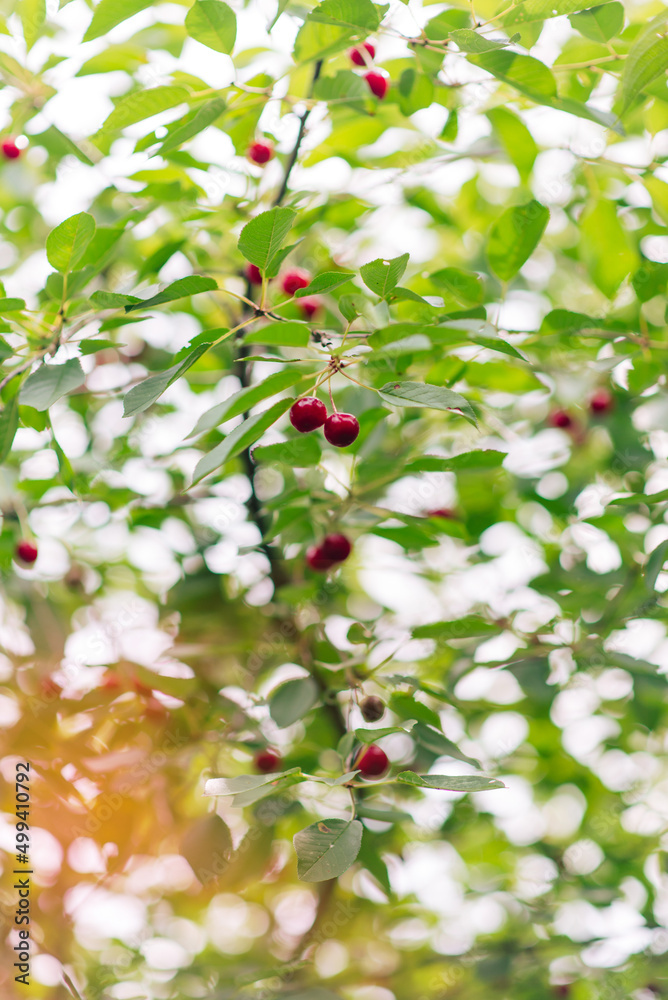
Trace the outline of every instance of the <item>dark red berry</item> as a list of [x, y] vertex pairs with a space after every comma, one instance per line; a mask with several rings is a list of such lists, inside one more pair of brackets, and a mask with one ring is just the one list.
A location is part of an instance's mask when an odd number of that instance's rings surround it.
[[357, 755], [353, 765], [354, 769], [358, 769], [364, 777], [378, 777], [384, 774], [387, 770], [389, 766], [389, 761], [387, 756], [383, 750], [375, 744], [371, 744], [362, 748]]
[[376, 696], [368, 696], [361, 702], [360, 709], [364, 720], [368, 722], [375, 722], [380, 720], [383, 716], [385, 712], [385, 706], [383, 700]]
[[311, 280], [310, 275], [307, 271], [300, 269], [294, 269], [285, 273], [282, 279], [282, 289], [288, 295], [293, 296], [296, 291], [309, 285]]
[[569, 429], [573, 427], [574, 421], [570, 414], [561, 409], [557, 409], [549, 414], [547, 421], [550, 426], [562, 429]]
[[440, 508], [427, 511], [425, 516], [430, 517], [437, 517], [447, 519], [455, 519], [455, 514], [451, 509], [447, 508]]
[[322, 546], [318, 545], [308, 549], [306, 556], [306, 561], [309, 568], [317, 572], [326, 572], [335, 565], [335, 561], [325, 556], [322, 550]]
[[[353, 48], [349, 51], [349, 58], [354, 65], [362, 67], [368, 64], [368, 61], [373, 60], [375, 56], [375, 47], [371, 42], [366, 42], [361, 46]], [[366, 59], [362, 51], [364, 49], [368, 55], [368, 59]]]
[[257, 165], [263, 165], [273, 158], [274, 154], [273, 145], [265, 141], [256, 141], [249, 146], [247, 152], [248, 159]]
[[4, 140], [1, 146], [3, 155], [7, 159], [17, 159], [21, 154], [21, 149], [11, 140]]
[[16, 546], [15, 552], [17, 559], [24, 563], [31, 565], [35, 563], [38, 555], [37, 545], [25, 539], [18, 542]]
[[255, 755], [254, 762], [256, 769], [263, 773], [270, 773], [278, 770], [281, 763], [281, 758], [277, 751], [270, 748], [266, 748]]
[[262, 283], [262, 275], [260, 269], [254, 264], [248, 263], [245, 270], [245, 275], [250, 284], [261, 285]]
[[341, 562], [347, 559], [352, 550], [352, 546], [347, 537], [341, 534], [333, 534], [326, 536], [320, 546], [321, 553], [324, 558], [333, 562]]
[[607, 413], [613, 408], [613, 398], [610, 392], [606, 388], [601, 388], [594, 393], [589, 402], [590, 413], [597, 415]]
[[314, 297], [312, 298], [306, 298], [298, 300], [298, 306], [305, 315], [307, 319], [311, 319], [318, 311], [321, 307], [321, 300]]
[[363, 75], [371, 91], [378, 99], [382, 100], [386, 96], [389, 86], [389, 79], [376, 71], [371, 71]]
[[315, 397], [304, 397], [296, 401], [290, 409], [289, 413], [290, 421], [297, 431], [304, 433], [312, 431], [322, 426], [325, 422], [327, 418], [327, 410], [325, 404]]
[[329, 416], [325, 422], [324, 427], [324, 434], [327, 441], [331, 444], [337, 447], [345, 447], [353, 443], [356, 439], [359, 433], [359, 424], [357, 419], [354, 415], [345, 413], [336, 413]]

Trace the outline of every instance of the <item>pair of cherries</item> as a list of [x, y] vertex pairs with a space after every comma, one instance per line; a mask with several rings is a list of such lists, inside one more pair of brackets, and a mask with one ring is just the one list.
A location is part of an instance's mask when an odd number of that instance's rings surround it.
[[[292, 297], [299, 289], [307, 287], [311, 281], [311, 277], [309, 273], [301, 269], [296, 268], [286, 272], [283, 276], [281, 282], [281, 287], [286, 294]], [[297, 304], [307, 319], [311, 319], [320, 308], [321, 300], [315, 296], [308, 298], [300, 298]], [[263, 280], [262, 273], [257, 265], [250, 263], [245, 268], [245, 275], [250, 285], [261, 285]]]
[[306, 433], [317, 429], [322, 426], [326, 440], [335, 447], [347, 447], [355, 441], [359, 433], [359, 422], [353, 414], [336, 412], [328, 416], [325, 404], [314, 396], [300, 398], [292, 405], [289, 415], [293, 427], [301, 433]]
[[[366, 82], [374, 96], [381, 100], [385, 97], [389, 88], [389, 79], [376, 70], [371, 70], [363, 76]], [[356, 47], [350, 50], [349, 57], [353, 65], [361, 67], [368, 66], [375, 57], [375, 47], [371, 42], [366, 42], [361, 46]]]

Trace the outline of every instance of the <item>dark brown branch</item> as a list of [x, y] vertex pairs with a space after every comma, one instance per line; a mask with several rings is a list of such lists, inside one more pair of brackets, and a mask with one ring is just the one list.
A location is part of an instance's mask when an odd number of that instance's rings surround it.
[[[312, 109], [308, 106], [301, 116], [299, 129], [296, 141], [287, 163], [282, 183], [278, 193], [274, 201], [274, 207], [279, 206], [282, 202], [287, 192], [289, 179], [298, 157], [300, 149], [305, 133], [306, 125]], [[323, 63], [321, 59], [315, 63], [313, 78], [308, 93], [309, 100], [312, 97], [316, 83], [320, 75]]]

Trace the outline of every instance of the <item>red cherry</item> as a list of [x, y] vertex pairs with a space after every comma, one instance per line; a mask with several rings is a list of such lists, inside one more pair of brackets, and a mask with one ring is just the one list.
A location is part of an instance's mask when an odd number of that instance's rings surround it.
[[256, 769], [263, 773], [270, 773], [278, 770], [281, 763], [281, 757], [278, 752], [270, 748], [266, 748], [255, 755], [254, 762]]
[[448, 519], [455, 519], [455, 514], [451, 509], [447, 508], [440, 508], [427, 511], [425, 516], [430, 517], [438, 517]]
[[371, 71], [363, 75], [371, 91], [377, 98], [381, 100], [385, 97], [389, 87], [389, 79], [376, 71]]
[[347, 559], [352, 550], [352, 545], [348, 538], [342, 534], [327, 535], [319, 547], [323, 558], [332, 562], [341, 562]]
[[321, 299], [315, 298], [306, 298], [298, 300], [298, 306], [308, 319], [311, 319], [321, 307]]
[[547, 421], [550, 426], [562, 429], [569, 429], [573, 427], [574, 421], [570, 414], [564, 410], [558, 409], [549, 414]]
[[302, 269], [294, 269], [285, 273], [282, 280], [282, 289], [287, 295], [292, 296], [299, 289], [307, 287], [310, 283], [311, 279], [309, 273]]
[[387, 770], [389, 766], [389, 761], [387, 756], [383, 750], [375, 744], [361, 748], [354, 762], [353, 769], [359, 769], [361, 773], [364, 777], [378, 777], [384, 774]]
[[385, 710], [385, 705], [381, 698], [374, 696], [368, 696], [361, 702], [360, 709], [364, 720], [368, 722], [375, 722], [380, 720], [384, 714]]
[[24, 563], [32, 565], [36, 561], [38, 554], [37, 546], [33, 543], [25, 539], [18, 542], [16, 546], [15, 553], [18, 560]]
[[335, 561], [325, 556], [321, 545], [309, 548], [306, 555], [306, 561], [309, 568], [317, 572], [325, 572], [332, 568], [335, 563]]
[[613, 408], [613, 398], [610, 392], [606, 388], [601, 388], [594, 393], [589, 402], [590, 412], [595, 415], [607, 413]]
[[[360, 47], [356, 47], [351, 49], [348, 54], [351, 61], [354, 65], [362, 67], [368, 64], [368, 60], [373, 60], [375, 56], [375, 47], [371, 42], [366, 42]], [[369, 59], [367, 60], [363, 54], [362, 49], [367, 51]]]
[[274, 154], [273, 144], [265, 141], [256, 141], [249, 146], [247, 152], [247, 158], [257, 165], [263, 165], [273, 158]]
[[1, 148], [3, 154], [6, 159], [17, 159], [21, 154], [21, 149], [11, 140], [6, 140], [2, 142]]
[[357, 419], [354, 415], [345, 413], [336, 413], [329, 416], [325, 422], [324, 427], [324, 434], [327, 441], [331, 444], [337, 447], [346, 447], [355, 441], [359, 433], [359, 424]]
[[327, 418], [327, 412], [325, 404], [315, 397], [304, 397], [296, 401], [292, 406], [289, 413], [291, 423], [297, 431], [303, 433], [312, 431], [322, 426], [325, 422]]
[[263, 279], [259, 268], [255, 264], [249, 263], [245, 269], [245, 275], [250, 284], [261, 285]]

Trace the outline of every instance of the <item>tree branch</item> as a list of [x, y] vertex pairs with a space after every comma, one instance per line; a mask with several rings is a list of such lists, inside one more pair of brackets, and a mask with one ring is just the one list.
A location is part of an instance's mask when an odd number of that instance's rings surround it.
[[[308, 106], [301, 116], [299, 129], [296, 141], [287, 163], [282, 183], [278, 193], [274, 201], [274, 207], [279, 206], [282, 202], [287, 192], [289, 179], [298, 157], [300, 148], [305, 134], [306, 125], [312, 109]], [[313, 78], [309, 89], [308, 98], [312, 97], [315, 85], [320, 75], [323, 63], [321, 59], [315, 63]]]

